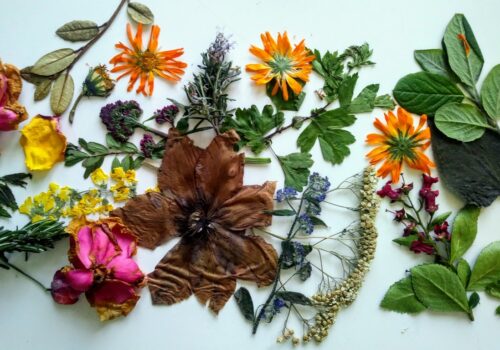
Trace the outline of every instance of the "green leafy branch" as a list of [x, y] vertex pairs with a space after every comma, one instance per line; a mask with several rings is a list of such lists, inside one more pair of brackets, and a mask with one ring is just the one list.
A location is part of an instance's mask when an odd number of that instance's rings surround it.
[[0, 177], [0, 217], [10, 218], [11, 216], [7, 209], [15, 210], [19, 209], [10, 186], [16, 186], [24, 188], [28, 184], [24, 179], [31, 178], [31, 174], [23, 173], [15, 173]]

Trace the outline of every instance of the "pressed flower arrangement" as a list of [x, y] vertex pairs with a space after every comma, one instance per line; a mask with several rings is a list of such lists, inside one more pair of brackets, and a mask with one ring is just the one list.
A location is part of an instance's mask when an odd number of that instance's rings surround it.
[[[500, 258], [499, 242], [490, 243], [480, 254], [472, 269], [463, 257], [476, 237], [480, 206], [487, 206], [498, 196], [500, 179], [495, 147], [498, 143], [499, 70], [495, 67], [486, 78], [479, 95], [476, 84], [484, 59], [465, 17], [456, 14], [445, 32], [444, 50], [418, 50], [414, 56], [425, 71], [402, 78], [393, 90], [398, 109], [390, 95], [378, 95], [378, 83], [358, 88], [357, 82], [364, 69], [374, 65], [369, 44], [354, 45], [338, 52], [309, 49], [305, 39], [291, 40], [287, 32], [260, 34], [261, 45], [251, 45], [244, 75], [230, 58], [234, 43], [221, 32], [201, 55], [201, 61], [190, 78], [185, 77], [184, 49], [162, 50], [163, 37], [150, 9], [143, 4], [121, 0], [109, 19], [100, 26], [91, 21], [71, 21], [55, 31], [65, 41], [87, 42], [77, 50], [65, 48], [50, 52], [22, 71], [0, 61], [0, 131], [13, 131], [29, 116], [19, 101], [23, 79], [35, 85], [35, 101], [49, 96], [53, 116], [36, 115], [18, 129], [28, 171], [50, 171], [59, 161], [69, 168], [81, 163], [83, 177], [93, 184], [83, 190], [51, 183], [46, 191], [26, 197], [19, 207], [11, 187], [26, 187], [30, 174], [21, 173], [0, 176], [0, 220], [17, 211], [29, 218], [29, 223], [17, 229], [0, 229], [0, 267], [21, 273], [51, 295], [56, 304], [72, 305], [84, 296], [102, 322], [130, 314], [140, 300], [143, 287], [149, 291], [153, 305], [175, 305], [193, 296], [219, 318], [228, 303], [235, 302], [252, 334], [267, 324], [283, 322], [275, 341], [295, 345], [326, 340], [340, 311], [354, 303], [375, 254], [378, 234], [375, 223], [381, 197], [398, 206], [392, 213], [394, 221], [403, 227], [401, 236], [393, 241], [430, 262], [411, 268], [405, 277], [390, 287], [381, 303], [381, 308], [403, 313], [416, 313], [426, 310], [465, 313], [471, 321], [482, 291], [497, 299], [500, 294], [500, 274], [495, 264]], [[129, 99], [103, 102], [92, 120], [106, 131], [104, 144], [86, 139], [90, 135], [79, 135], [69, 142], [59, 126], [73, 100], [74, 83], [70, 73], [84, 54], [104, 35], [125, 7], [132, 23], [126, 23], [126, 45], [118, 38], [115, 56], [101, 58], [111, 65], [94, 64], [89, 68], [68, 118], [72, 124], [83, 96], [108, 98], [114, 90], [126, 90], [149, 100], [161, 80], [182, 84], [183, 99], [170, 99], [143, 118], [144, 103]], [[55, 266], [50, 288], [10, 262], [13, 253], [43, 253], [64, 237], [69, 245], [67, 266]], [[360, 166], [350, 178], [339, 180], [334, 167], [325, 175], [314, 171], [316, 161], [335, 166], [344, 162], [356, 140], [351, 129], [359, 114], [372, 113], [375, 128], [366, 135], [368, 167]], [[478, 182], [466, 186], [449, 172], [459, 166], [447, 164], [455, 149], [468, 161], [474, 151], [463, 145], [470, 145], [485, 153], [484, 171], [491, 176], [486, 190], [473, 191]], [[466, 199], [466, 204], [451, 221], [451, 212], [439, 214], [436, 167], [453, 190]], [[264, 89], [269, 99], [265, 106], [241, 106], [234, 88], [241, 78], [253, 82], [255, 89]], [[137, 249], [154, 249], [176, 240], [151, 271], [144, 271], [136, 257]], [[283, 171], [266, 179], [244, 181], [245, 167], [274, 163]], [[136, 193], [141, 170], [156, 172], [157, 182], [144, 193]], [[295, 151], [286, 153], [272, 142], [287, 132], [291, 137], [296, 130]], [[422, 183], [417, 195], [402, 173], [410, 168], [422, 172]], [[314, 94], [307, 96], [313, 75], [321, 81]], [[318, 105], [305, 113], [302, 107], [306, 98]], [[436, 92], [420, 91], [420, 80], [430, 84]], [[206, 147], [198, 147], [198, 134], [209, 140]], [[129, 78], [127, 89], [117, 81]], [[322, 157], [313, 157], [316, 143]], [[468, 29], [457, 33], [457, 23]], [[472, 103], [463, 103], [464, 92]], [[381, 187], [378, 178], [387, 178]], [[431, 144], [436, 164], [430, 155]]]

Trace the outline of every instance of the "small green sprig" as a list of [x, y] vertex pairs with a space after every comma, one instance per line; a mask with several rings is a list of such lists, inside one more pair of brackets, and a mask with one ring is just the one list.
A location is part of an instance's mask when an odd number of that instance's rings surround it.
[[28, 184], [24, 179], [31, 178], [31, 174], [25, 173], [15, 173], [0, 177], [0, 217], [4, 217], [8, 218], [11, 217], [10, 213], [6, 209], [17, 210], [18, 206], [10, 186], [16, 186], [24, 188]]

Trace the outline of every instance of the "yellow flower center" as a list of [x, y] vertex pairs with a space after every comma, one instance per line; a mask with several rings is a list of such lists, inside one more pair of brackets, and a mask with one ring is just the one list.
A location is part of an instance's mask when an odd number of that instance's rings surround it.
[[136, 65], [144, 72], [150, 72], [154, 70], [158, 67], [159, 63], [159, 61], [157, 55], [153, 52], [149, 51], [145, 51], [143, 52], [137, 52], [136, 55]]

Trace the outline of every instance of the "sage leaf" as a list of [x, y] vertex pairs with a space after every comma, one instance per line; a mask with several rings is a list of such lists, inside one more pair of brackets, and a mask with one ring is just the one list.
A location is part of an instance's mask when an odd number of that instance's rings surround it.
[[275, 293], [275, 296], [293, 304], [308, 305], [312, 305], [312, 303], [310, 299], [301, 293], [289, 291], [280, 291]]
[[253, 322], [255, 318], [253, 301], [251, 296], [248, 290], [244, 287], [241, 287], [234, 293], [234, 297], [241, 312], [246, 320]]
[[445, 31], [443, 41], [447, 52], [449, 65], [453, 71], [463, 83], [473, 88], [478, 79], [482, 69], [484, 61], [481, 51], [471, 28], [467, 20], [463, 14], [455, 14], [449, 23]]
[[68, 71], [58, 77], [54, 83], [51, 91], [50, 104], [52, 111], [55, 115], [60, 115], [64, 113], [69, 106], [72, 100], [74, 92], [74, 82]]
[[426, 309], [426, 306], [421, 303], [417, 298], [413, 289], [410, 275], [396, 282], [389, 288], [380, 304], [380, 306], [384, 309], [401, 313], [416, 314]]
[[485, 291], [489, 296], [500, 299], [500, 280], [494, 283], [490, 284], [487, 287], [486, 285]]
[[453, 223], [451, 238], [451, 245], [450, 262], [452, 263], [461, 258], [472, 245], [477, 235], [477, 223], [480, 212], [480, 208], [475, 206], [467, 205], [460, 210]]
[[74, 61], [77, 56], [74, 50], [67, 48], [63, 48], [49, 53], [41, 57], [33, 66], [31, 70], [31, 73], [43, 76], [50, 76], [54, 74], [58, 73], [66, 69]]
[[398, 104], [410, 112], [417, 114], [428, 114], [432, 115], [441, 107], [452, 102], [461, 102], [464, 97], [463, 93], [456, 87], [454, 83], [447, 78], [437, 74], [426, 72], [420, 72], [407, 75], [398, 81], [392, 93]]
[[464, 200], [466, 203], [482, 207], [488, 207], [500, 194], [500, 151], [500, 138], [496, 132], [491, 130], [487, 130], [482, 137], [474, 141], [465, 143], [454, 140], [447, 137], [436, 128], [431, 119], [428, 119], [428, 123], [431, 128], [431, 139], [433, 155], [442, 180], [446, 187]]
[[147, 25], [154, 23], [154, 16], [152, 12], [146, 5], [136, 2], [130, 2], [127, 8], [127, 12], [131, 19], [138, 23], [141, 23]]
[[495, 241], [487, 246], [482, 250], [475, 263], [473, 268], [468, 286], [468, 290], [475, 291], [480, 291], [485, 289], [485, 287], [499, 280], [500, 280], [500, 241]]
[[456, 79], [448, 64], [446, 54], [442, 49], [429, 49], [425, 50], [414, 50], [414, 57], [417, 62], [422, 69], [427, 72], [437, 74], [448, 78], [453, 81]]
[[478, 139], [484, 134], [485, 128], [488, 128], [489, 126], [483, 115], [476, 106], [467, 104], [450, 103], [443, 106], [437, 110], [434, 120], [435, 124], [440, 131], [450, 138], [465, 142], [469, 142]]
[[480, 297], [478, 293], [476, 292], [474, 292], [470, 295], [468, 303], [470, 308], [470, 309], [474, 309], [479, 303], [480, 301]]
[[47, 97], [50, 92], [52, 84], [52, 80], [46, 79], [36, 85], [36, 88], [34, 94], [34, 101], [38, 101], [42, 100]]
[[418, 300], [431, 310], [445, 312], [464, 312], [470, 315], [470, 310], [465, 289], [457, 275], [441, 265], [435, 264], [428, 264], [415, 267], [411, 269], [411, 276], [413, 289]]
[[56, 30], [56, 34], [63, 39], [71, 42], [86, 41], [90, 40], [96, 36], [99, 32], [99, 27], [95, 22], [87, 20], [75, 20], [65, 24]]
[[484, 81], [481, 90], [481, 98], [483, 106], [487, 113], [492, 118], [500, 119], [500, 64], [492, 68], [493, 69], [489, 72]]
[[295, 188], [298, 192], [302, 191], [303, 187], [307, 185], [310, 173], [310, 169], [314, 162], [310, 153], [292, 153], [285, 156], [277, 156], [280, 164], [283, 170], [285, 178], [285, 186]]
[[461, 258], [458, 262], [456, 268], [458, 277], [462, 283], [463, 287], [467, 289], [467, 287], [470, 277], [471, 273], [471, 269], [468, 263], [465, 259]]

